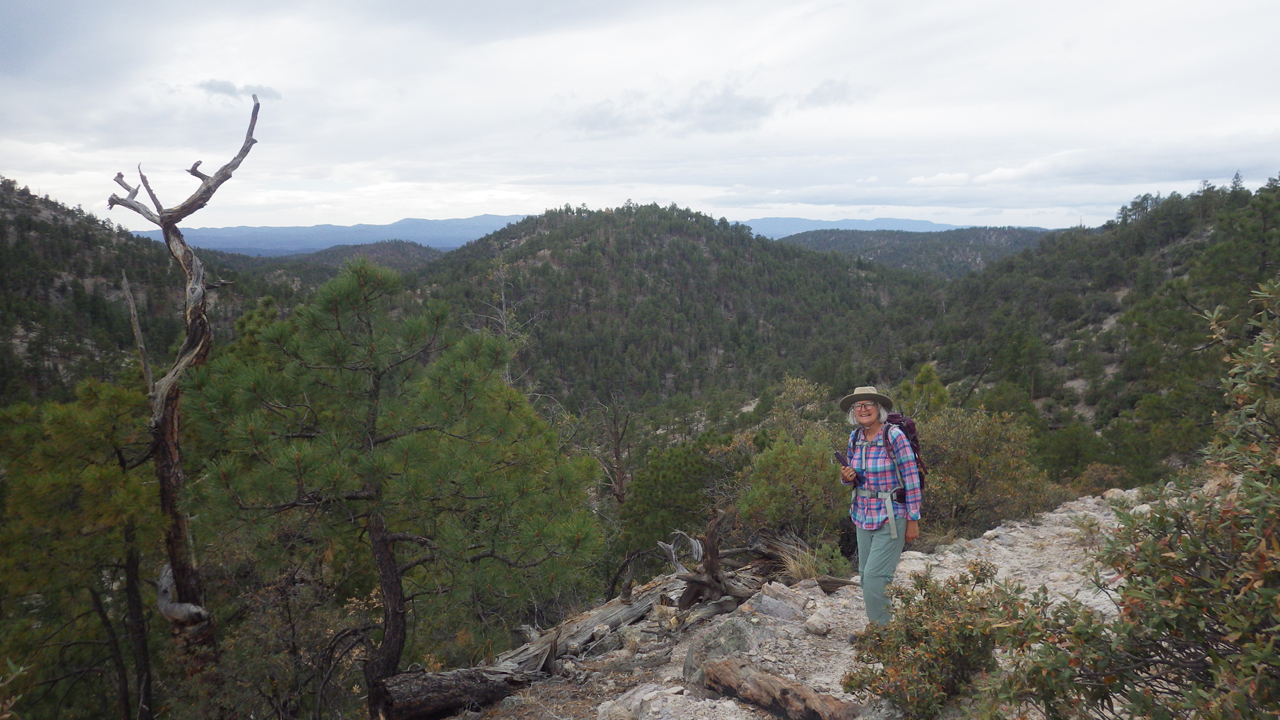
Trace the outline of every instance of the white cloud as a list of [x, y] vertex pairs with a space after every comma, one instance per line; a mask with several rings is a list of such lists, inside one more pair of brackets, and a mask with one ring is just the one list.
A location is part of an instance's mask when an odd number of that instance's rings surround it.
[[966, 173], [939, 173], [929, 177], [914, 177], [907, 180], [907, 184], [919, 186], [954, 186], [967, 184], [970, 176]]
[[234, 178], [194, 220], [205, 225], [392, 222], [401, 218], [532, 212], [566, 203], [601, 206], [661, 200], [741, 220], [783, 210], [829, 219], [886, 215], [968, 223], [975, 217], [1104, 221], [1137, 193], [1193, 190], [1201, 178], [1224, 183], [1238, 169], [1253, 186], [1280, 169], [1280, 97], [1271, 92], [1271, 29], [1280, 24], [1280, 7], [1271, 2], [1226, 0], [1208, 14], [1197, 4], [1089, 0], [1057, 7], [1003, 0], [913, 3], [727, 0], [600, 3], [587, 0], [339, 3], [331, 0], [184, 5], [144, 0], [125, 13], [107, 3], [59, 0], [0, 6], [0, 173], [70, 203], [101, 211], [115, 172], [142, 164], [168, 199], [191, 189], [182, 170], [198, 159], [215, 168], [240, 147], [252, 93], [263, 101], [256, 148]]

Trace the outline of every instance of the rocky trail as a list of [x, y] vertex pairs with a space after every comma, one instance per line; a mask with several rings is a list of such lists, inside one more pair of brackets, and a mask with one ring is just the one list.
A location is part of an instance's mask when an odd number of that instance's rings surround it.
[[[673, 608], [656, 607], [643, 620], [619, 630], [621, 648], [593, 658], [562, 658], [558, 674], [479, 712], [464, 712], [457, 716], [473, 720], [742, 720], [777, 717], [760, 707], [707, 691], [702, 671], [704, 662], [723, 657], [745, 658], [755, 668], [798, 683], [842, 701], [863, 704], [861, 718], [902, 717], [891, 705], [873, 698], [857, 698], [841, 692], [841, 679], [859, 660], [847, 638], [865, 628], [866, 620], [859, 585], [845, 586], [828, 595], [811, 578], [789, 588], [773, 582], [735, 610], [681, 633], [669, 631]], [[933, 554], [905, 551], [894, 581], [905, 584], [912, 573], [928, 570], [941, 579], [965, 569], [972, 560], [987, 560], [999, 568], [998, 576], [1032, 588], [1044, 585], [1054, 597], [1076, 599], [1104, 613], [1115, 614], [1114, 604], [1088, 579], [1096, 565], [1086, 554], [1099, 533], [1117, 523], [1111, 504], [1135, 505], [1137, 492], [1112, 490], [1103, 497], [1082, 497], [1028, 520], [1005, 524], [978, 538], [938, 547]], [[1104, 583], [1117, 580], [1103, 573]]]

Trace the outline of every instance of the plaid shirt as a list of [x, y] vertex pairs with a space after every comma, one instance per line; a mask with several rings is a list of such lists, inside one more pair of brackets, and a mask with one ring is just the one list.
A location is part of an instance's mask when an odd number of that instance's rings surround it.
[[[867, 481], [863, 488], [877, 492], [891, 491], [899, 486], [898, 475], [891, 465], [892, 461], [884, 446], [883, 431], [870, 442], [863, 439], [862, 428], [857, 428], [850, 435], [848, 446], [848, 459], [852, 467], [860, 470]], [[902, 430], [886, 423], [906, 488], [906, 504], [893, 502], [895, 515], [918, 521], [920, 517], [922, 497], [917, 461], [908, 439]], [[866, 530], [876, 530], [888, 521], [884, 500], [873, 497], [863, 497], [855, 495], [850, 510], [850, 516], [856, 526]]]

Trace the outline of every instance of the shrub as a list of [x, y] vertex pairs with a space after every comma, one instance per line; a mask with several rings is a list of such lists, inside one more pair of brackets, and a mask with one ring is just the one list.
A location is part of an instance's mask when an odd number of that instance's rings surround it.
[[1100, 495], [1110, 489], [1116, 488], [1127, 489], [1134, 486], [1135, 480], [1124, 468], [1119, 466], [1099, 463], [1091, 463], [1084, 470], [1071, 484], [1072, 491], [1079, 495]]
[[911, 587], [890, 586], [890, 595], [896, 602], [893, 619], [887, 626], [872, 625], [852, 641], [863, 663], [882, 663], [882, 670], [862, 665], [845, 676], [842, 687], [849, 693], [868, 692], [890, 700], [910, 718], [928, 719], [937, 716], [952, 698], [962, 694], [976, 675], [995, 668], [993, 635], [986, 618], [1003, 604], [1011, 591], [993, 583], [997, 567], [985, 561], [974, 561], [968, 569], [940, 583], [927, 574], [913, 574]]
[[756, 456], [746, 474], [738, 506], [743, 518], [758, 526], [776, 527], [785, 523], [793, 527], [802, 538], [809, 542], [835, 536], [841, 518], [848, 514], [850, 490], [840, 484], [835, 466], [832, 462], [830, 444], [813, 431], [801, 445], [794, 444], [789, 437], [784, 436]]
[[1003, 520], [1020, 518], [1049, 508], [1065, 498], [1061, 490], [1051, 485], [1031, 463], [1028, 450], [1030, 429], [1012, 414], [951, 408], [938, 411], [921, 424], [922, 452], [929, 467], [923, 519], [932, 526], [931, 533], [959, 529], [965, 534], [976, 535], [999, 524]]

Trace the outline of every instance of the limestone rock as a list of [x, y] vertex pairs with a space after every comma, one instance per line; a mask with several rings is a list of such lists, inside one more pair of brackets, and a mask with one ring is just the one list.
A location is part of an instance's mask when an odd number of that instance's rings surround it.
[[636, 720], [636, 715], [614, 701], [605, 701], [597, 708], [597, 720]]
[[786, 586], [776, 582], [770, 582], [763, 586], [760, 591], [763, 595], [786, 603], [798, 610], [803, 610], [806, 602], [806, 598]]
[[742, 618], [734, 616], [726, 620], [690, 646], [683, 666], [683, 677], [687, 681], [701, 687], [705, 679], [703, 665], [709, 660], [746, 654], [757, 649], [759, 644], [759, 632], [748, 622]]
[[830, 632], [832, 623], [829, 612], [825, 607], [816, 612], [807, 619], [804, 624], [805, 631], [811, 634], [819, 636], [825, 636]]
[[799, 622], [805, 619], [802, 611], [788, 602], [776, 599], [772, 596], [759, 593], [749, 601], [755, 610], [761, 614], [781, 620]]

